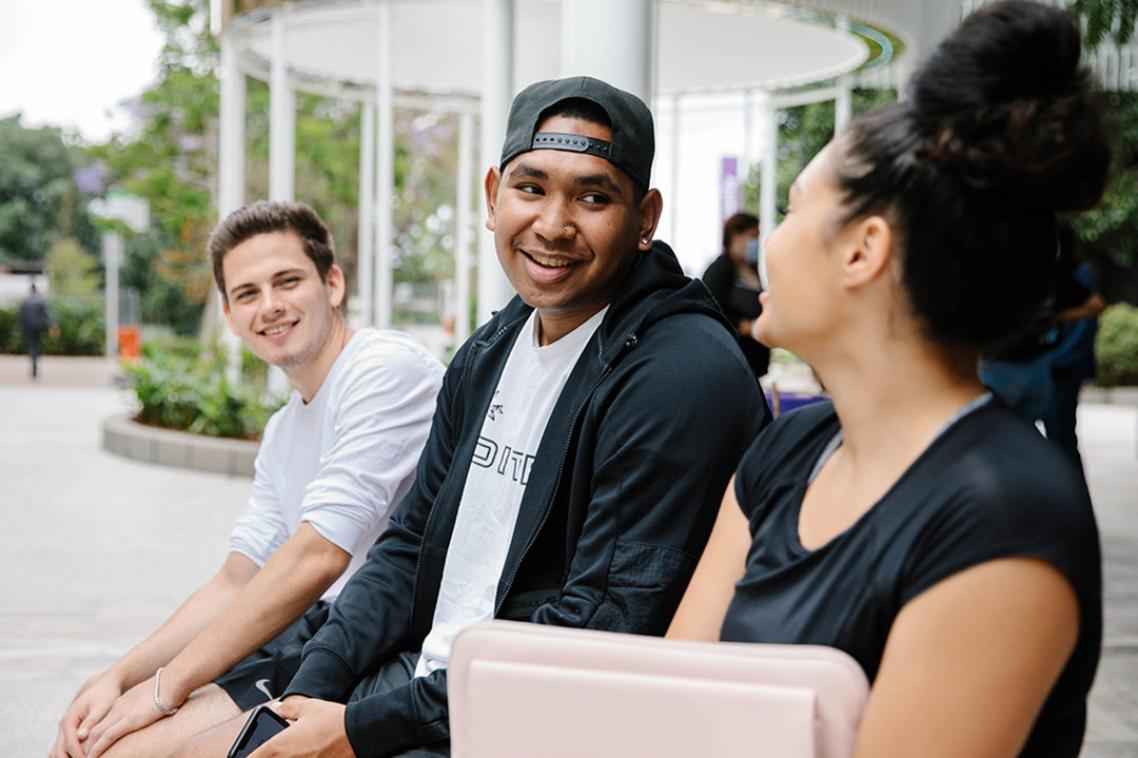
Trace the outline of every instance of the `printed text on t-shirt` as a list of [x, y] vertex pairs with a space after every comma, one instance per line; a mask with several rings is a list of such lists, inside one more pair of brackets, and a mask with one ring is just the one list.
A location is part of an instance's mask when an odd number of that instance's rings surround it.
[[483, 468], [496, 468], [498, 474], [524, 486], [527, 484], [529, 475], [535, 456], [513, 449], [509, 445], [501, 446], [496, 442], [484, 436], [480, 436], [474, 453], [472, 462], [476, 465]]

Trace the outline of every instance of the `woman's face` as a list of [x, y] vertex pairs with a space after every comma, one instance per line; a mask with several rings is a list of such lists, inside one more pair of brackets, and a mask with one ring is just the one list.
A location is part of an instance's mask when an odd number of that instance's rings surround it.
[[842, 243], [842, 230], [838, 224], [842, 210], [841, 199], [833, 166], [838, 150], [832, 142], [804, 169], [790, 188], [787, 211], [783, 220], [766, 239], [762, 254], [765, 267], [765, 289], [760, 298], [763, 309], [753, 328], [754, 338], [771, 347], [783, 347], [805, 358], [817, 340], [826, 338], [841, 321], [844, 301], [841, 283], [841, 257], [836, 250]]

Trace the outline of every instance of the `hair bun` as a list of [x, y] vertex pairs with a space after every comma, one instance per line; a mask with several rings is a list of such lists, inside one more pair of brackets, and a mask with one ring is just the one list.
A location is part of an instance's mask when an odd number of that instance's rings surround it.
[[988, 5], [969, 16], [954, 33], [945, 39], [914, 77], [910, 86], [912, 115], [933, 163], [960, 176], [969, 186], [1001, 193], [1008, 202], [1058, 211], [1085, 209], [1095, 204], [1104, 190], [1109, 167], [1109, 147], [1099, 105], [1086, 71], [1080, 68], [1080, 33], [1067, 12], [1027, 0], [1005, 0]]

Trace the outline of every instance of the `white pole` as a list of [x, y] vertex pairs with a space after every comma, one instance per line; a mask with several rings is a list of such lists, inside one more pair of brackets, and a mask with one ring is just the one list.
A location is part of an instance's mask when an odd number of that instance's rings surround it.
[[745, 182], [749, 177], [750, 169], [755, 164], [754, 149], [754, 94], [748, 89], [743, 96], [743, 129], [744, 133], [743, 164], [741, 172], [742, 181]]
[[[219, 126], [219, 175], [218, 208], [219, 218], [223, 219], [244, 204], [244, 158], [246, 85], [244, 74], [239, 70], [237, 42], [232, 31], [227, 31], [221, 35]], [[231, 383], [235, 384], [240, 380], [241, 362], [241, 342], [227, 327], [221, 326], [220, 339], [227, 355], [226, 375]], [[219, 323], [224, 324], [224, 314], [218, 312]], [[219, 312], [223, 301], [219, 298]]]
[[123, 238], [118, 232], [108, 231], [103, 233], [102, 238], [105, 272], [105, 345], [106, 357], [117, 360], [118, 354], [119, 280], [119, 270], [123, 255]]
[[651, 0], [562, 0], [561, 53], [561, 76], [588, 75], [597, 77], [640, 97], [647, 103], [652, 95], [653, 38], [655, 1]]
[[[850, 120], [852, 109], [852, 83], [849, 75], [842, 75], [837, 82], [837, 96], [835, 100], [835, 114], [834, 133], [835, 137], [842, 133]], [[846, 16], [839, 16], [836, 21], [838, 29], [849, 34], [850, 30], [850, 19]]]
[[768, 93], [762, 92], [759, 97], [761, 134], [759, 146], [761, 167], [760, 224], [760, 245], [764, 244], [767, 236], [775, 226], [777, 179], [778, 132], [777, 123], [777, 112]]
[[358, 225], [357, 264], [357, 293], [359, 321], [361, 326], [370, 326], [373, 322], [373, 279], [375, 216], [376, 125], [375, 105], [365, 101], [361, 106]]
[[[513, 0], [482, 0], [482, 84], [480, 154], [483, 171], [498, 164], [513, 90]], [[512, 287], [499, 266], [493, 234], [484, 229], [479, 236], [478, 290], [478, 321], [483, 323], [490, 318], [492, 312], [504, 306], [511, 295]]]
[[679, 95], [674, 95], [673, 100], [671, 122], [671, 150], [669, 191], [671, 199], [670, 224], [670, 237], [668, 241], [673, 245], [678, 245], [679, 241], [677, 236], [678, 222], [679, 175], [680, 155], [681, 109], [681, 99]]
[[838, 94], [835, 100], [835, 119], [834, 132], [836, 136], [842, 133], [849, 122], [851, 118], [852, 108], [852, 90], [850, 80], [848, 76], [844, 76], [839, 79], [838, 86]]
[[469, 111], [463, 110], [460, 116], [458, 151], [458, 169], [456, 209], [455, 260], [455, 285], [456, 299], [455, 330], [456, 344], [460, 344], [471, 334], [470, 311], [471, 287], [472, 190], [473, 172], [473, 120]]
[[288, 81], [286, 39], [286, 4], [273, 10], [271, 22], [272, 53], [270, 77], [270, 161], [269, 194], [271, 200], [290, 202], [294, 197], [295, 125], [295, 97]]
[[[283, 4], [272, 11], [271, 24], [270, 119], [269, 194], [271, 200], [281, 202], [293, 202], [295, 193], [295, 95], [288, 81], [288, 65], [286, 41], [286, 23], [287, 5]], [[267, 388], [270, 394], [277, 397], [283, 397], [288, 393], [290, 386], [288, 379], [279, 367], [270, 365], [267, 374]]]
[[393, 14], [390, 0], [383, 0], [379, 6], [377, 97], [378, 146], [376, 160], [377, 207], [375, 286], [375, 325], [381, 329], [390, 328], [392, 311], [392, 252], [394, 232], [393, 208], [394, 188], [394, 114], [393, 104], [392, 35]]

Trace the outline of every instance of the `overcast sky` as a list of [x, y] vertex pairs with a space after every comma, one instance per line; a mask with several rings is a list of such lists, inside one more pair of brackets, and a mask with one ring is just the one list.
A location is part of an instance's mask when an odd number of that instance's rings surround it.
[[88, 141], [104, 140], [115, 129], [126, 126], [125, 114], [116, 111], [120, 101], [137, 95], [153, 82], [162, 39], [143, 0], [0, 0], [0, 117], [22, 112], [26, 126], [55, 125], [77, 132]]

